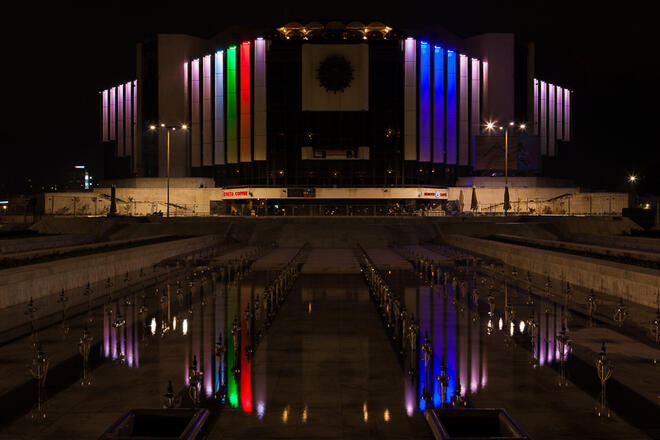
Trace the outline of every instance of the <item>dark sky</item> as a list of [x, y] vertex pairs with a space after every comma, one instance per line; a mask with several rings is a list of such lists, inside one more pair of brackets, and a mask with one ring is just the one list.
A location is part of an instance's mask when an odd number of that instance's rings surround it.
[[648, 109], [652, 104], [657, 108], [660, 95], [658, 79], [657, 16], [660, 8], [649, 2], [619, 2], [617, 8], [608, 7], [606, 2], [585, 1], [561, 2], [543, 1], [437, 2], [429, 3], [397, 2], [398, 6], [383, 6], [385, 2], [354, 1], [239, 2], [147, 1], [117, 2], [11, 2], [11, 7], [3, 3], [2, 52], [2, 96], [0, 134], [0, 190], [29, 176], [36, 180], [52, 180], [59, 171], [76, 163], [86, 163], [93, 171], [101, 169], [101, 153], [98, 141], [98, 92], [103, 88], [135, 78], [135, 43], [155, 33], [189, 33], [207, 37], [232, 24], [271, 28], [292, 20], [380, 20], [393, 27], [408, 28], [441, 25], [462, 36], [486, 32], [515, 32], [519, 38], [536, 42], [536, 75], [574, 90], [576, 145], [574, 166], [578, 181], [593, 188], [624, 189], [627, 173], [634, 172], [640, 175], [640, 190], [660, 194], [660, 181], [657, 171], [660, 161], [660, 147], [656, 130], [659, 112]]

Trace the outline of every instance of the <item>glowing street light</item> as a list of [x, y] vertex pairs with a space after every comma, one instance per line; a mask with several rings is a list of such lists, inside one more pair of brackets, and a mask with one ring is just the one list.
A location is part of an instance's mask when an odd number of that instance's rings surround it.
[[635, 183], [637, 179], [637, 176], [635, 175], [630, 175], [629, 178], [629, 182], [631, 183]]
[[[180, 126], [168, 125], [164, 123], [160, 123], [159, 127], [167, 130], [167, 195], [166, 216], [169, 217], [170, 207], [170, 133], [180, 127], [183, 130], [188, 130], [188, 124], [181, 124]], [[153, 124], [149, 126], [150, 131], [155, 131], [157, 128], [157, 126]]]

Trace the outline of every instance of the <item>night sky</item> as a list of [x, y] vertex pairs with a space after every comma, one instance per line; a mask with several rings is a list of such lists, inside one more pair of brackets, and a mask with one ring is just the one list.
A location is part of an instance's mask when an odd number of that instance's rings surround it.
[[284, 25], [287, 21], [336, 20], [382, 21], [390, 26], [409, 29], [434, 25], [443, 26], [463, 37], [485, 32], [515, 32], [517, 37], [536, 42], [536, 71], [538, 77], [574, 89], [575, 162], [576, 182], [594, 189], [624, 190], [629, 172], [640, 175], [640, 192], [660, 193], [660, 181], [657, 170], [660, 160], [658, 124], [659, 86], [658, 79], [657, 15], [660, 9], [649, 2], [620, 2], [618, 8], [609, 8], [606, 2], [581, 1], [565, 2], [492, 1], [484, 4], [476, 2], [438, 2], [428, 5], [406, 1], [397, 7], [382, 6], [386, 2], [293, 2], [273, 1], [266, 3], [239, 1], [235, 2], [149, 1], [119, 2], [14, 2], [3, 4], [2, 51], [2, 96], [0, 134], [0, 194], [17, 186], [30, 176], [34, 182], [54, 182], [61, 171], [79, 163], [88, 165], [94, 176], [102, 171], [102, 154], [98, 139], [99, 90], [135, 78], [135, 44], [154, 33], [186, 33], [208, 37], [231, 25], [272, 28]]

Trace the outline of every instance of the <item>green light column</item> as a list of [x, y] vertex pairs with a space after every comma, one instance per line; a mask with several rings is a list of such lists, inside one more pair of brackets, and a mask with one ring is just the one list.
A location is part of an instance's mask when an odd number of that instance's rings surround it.
[[238, 163], [238, 147], [237, 124], [237, 61], [237, 55], [236, 46], [232, 46], [227, 49], [227, 122], [226, 128], [227, 138], [227, 163]]

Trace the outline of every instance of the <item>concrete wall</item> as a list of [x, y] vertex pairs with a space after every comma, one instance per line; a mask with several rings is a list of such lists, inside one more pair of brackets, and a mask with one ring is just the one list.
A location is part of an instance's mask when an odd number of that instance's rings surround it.
[[[55, 215], [107, 215], [110, 208], [110, 188], [96, 188], [91, 192], [44, 193], [44, 213]], [[117, 213], [121, 215], [150, 215], [159, 211], [165, 213], [167, 209], [167, 191], [165, 187], [159, 188], [116, 188], [117, 206]], [[210, 200], [222, 200], [222, 188], [170, 188], [170, 216], [190, 216], [209, 215]]]
[[533, 237], [523, 237], [504, 234], [498, 234], [496, 237], [515, 242], [522, 245], [535, 245], [555, 248], [558, 250], [564, 250], [588, 253], [605, 256], [633, 259], [652, 262], [660, 262], [660, 254], [658, 253], [629, 249], [614, 248], [607, 245], [597, 245], [545, 239], [541, 239]]
[[629, 236], [606, 236], [591, 234], [576, 234], [570, 237], [573, 240], [579, 242], [603, 246], [611, 246], [626, 249], [631, 249], [643, 251], [660, 253], [660, 239], [656, 238], [637, 237]]
[[63, 235], [45, 236], [29, 237], [14, 239], [0, 240], [0, 254], [32, 251], [65, 246], [71, 246], [84, 244], [94, 242], [94, 237], [90, 235], [79, 234], [73, 235]]
[[57, 293], [63, 289], [67, 290], [76, 288], [84, 285], [88, 282], [93, 283], [128, 272], [149, 268], [163, 260], [218, 244], [222, 241], [219, 236], [203, 236], [192, 238], [84, 256], [64, 259], [43, 263], [24, 266], [0, 271], [0, 308], [6, 307], [28, 301], [30, 297], [37, 298]]
[[[509, 196], [511, 207], [510, 213], [554, 215], [621, 215], [623, 208], [628, 208], [628, 195], [624, 193], [580, 193], [577, 188], [567, 187], [545, 187], [539, 188], [509, 187]], [[479, 213], [503, 213], [504, 187], [495, 188], [489, 187], [487, 188], [475, 188]], [[449, 199], [462, 202], [463, 212], [471, 212], [472, 188], [465, 188], [451, 187], [449, 191]]]
[[473, 252], [501, 260], [506, 264], [514, 266], [523, 271], [528, 271], [568, 282], [574, 285], [587, 289], [591, 289], [649, 307], [656, 307], [658, 290], [660, 283], [660, 271], [634, 266], [554, 252], [459, 235], [449, 235], [443, 238], [446, 243]]
[[[580, 193], [577, 187], [511, 187], [509, 191], [511, 213], [557, 215], [620, 215], [623, 208], [628, 207], [628, 195], [624, 193]], [[170, 187], [170, 216], [191, 216], [210, 215], [210, 200], [225, 200], [274, 199], [287, 198], [286, 188], [252, 188], [228, 189], [208, 187], [178, 188]], [[472, 188], [454, 187], [441, 190], [421, 187], [417, 188], [316, 188], [316, 199], [421, 199], [429, 201], [440, 200], [435, 197], [436, 192], [461, 206], [463, 212], [472, 212], [471, 205]], [[110, 188], [96, 188], [91, 192], [45, 193], [41, 205], [45, 214], [64, 215], [107, 215], [110, 205]], [[156, 212], [166, 212], [167, 191], [162, 178], [163, 185], [159, 187], [116, 188], [118, 214], [138, 216], [150, 215]], [[478, 205], [477, 213], [495, 214], [503, 212], [504, 188], [500, 187], [475, 188]]]

